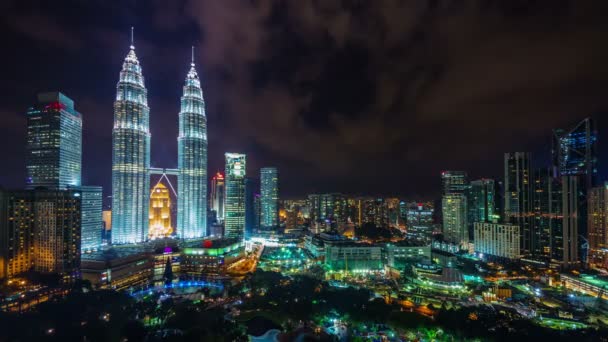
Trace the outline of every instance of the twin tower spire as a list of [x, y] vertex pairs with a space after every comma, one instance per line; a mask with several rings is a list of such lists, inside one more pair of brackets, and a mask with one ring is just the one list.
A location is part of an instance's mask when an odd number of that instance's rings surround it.
[[[131, 27], [131, 40], [130, 49], [124, 61], [117, 86], [117, 92], [114, 109], [112, 184], [112, 244], [132, 244], [146, 241], [155, 232], [149, 232], [150, 174], [150, 150], [149, 109], [147, 99], [147, 92], [141, 67], [135, 52], [133, 29]], [[200, 81], [194, 65], [194, 48], [192, 48], [192, 58], [190, 68], [187, 74], [180, 103], [178, 146], [178, 167], [177, 171], [178, 187], [177, 236], [184, 239], [199, 238], [207, 235], [207, 126], [204, 101]]]

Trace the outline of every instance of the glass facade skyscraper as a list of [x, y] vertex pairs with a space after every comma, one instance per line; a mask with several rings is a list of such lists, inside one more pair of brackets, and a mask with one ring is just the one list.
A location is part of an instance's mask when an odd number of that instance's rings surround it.
[[464, 171], [444, 171], [441, 173], [442, 185], [442, 195], [450, 194], [459, 193], [464, 193], [468, 186], [467, 173]]
[[528, 254], [532, 253], [532, 242], [533, 238], [532, 223], [531, 183], [530, 176], [530, 153], [520, 152], [505, 153], [504, 160], [504, 174], [505, 180], [504, 191], [505, 195], [504, 212], [505, 221], [509, 223], [520, 225], [521, 245], [520, 250], [522, 254]]
[[[576, 181], [569, 178], [569, 182], [577, 184], [577, 218], [578, 250], [577, 255], [583, 263], [587, 263], [587, 258], [589, 245], [588, 222], [588, 194], [590, 190], [597, 185], [597, 141], [598, 135], [594, 121], [590, 118], [586, 118], [578, 123], [573, 127], [567, 130], [561, 129], [554, 130], [553, 145], [552, 151], [554, 164], [558, 171], [560, 177], [578, 177]], [[564, 229], [568, 228], [566, 227], [567, 216], [564, 220]], [[568, 208], [564, 205], [565, 216]], [[565, 250], [564, 255], [567, 254]]]
[[276, 230], [279, 224], [278, 219], [278, 172], [276, 168], [271, 167], [260, 168], [260, 179], [261, 201], [261, 225], [263, 230]]
[[210, 205], [211, 210], [215, 211], [216, 215], [217, 222], [223, 222], [224, 218], [224, 207], [225, 185], [225, 180], [223, 175], [218, 172], [211, 180]]
[[207, 236], [207, 125], [205, 113], [205, 106], [200, 81], [193, 62], [187, 75], [181, 100], [181, 109], [179, 115], [178, 160], [178, 197], [177, 234], [182, 238], [195, 238]]
[[149, 108], [147, 102], [147, 94], [140, 64], [135, 53], [135, 49], [132, 44], [123, 64], [123, 68], [120, 73], [114, 110], [112, 178], [112, 244], [136, 243], [145, 241], [148, 237], [150, 182], [150, 149]]
[[590, 118], [586, 118], [569, 130], [558, 129], [554, 130], [553, 144], [552, 151], [554, 164], [558, 169], [560, 176], [583, 176], [584, 178], [582, 185], [588, 188], [596, 186], [597, 170], [597, 133], [594, 123]]
[[234, 238], [243, 239], [245, 231], [245, 188], [246, 166], [246, 154], [226, 153], [225, 156], [225, 183], [226, 189], [225, 204], [224, 237], [229, 238]]
[[27, 111], [27, 145], [26, 150], [27, 188], [32, 189], [38, 187], [44, 187], [58, 189], [65, 189], [69, 186], [81, 186], [82, 134], [82, 117], [74, 108], [74, 103], [70, 98], [59, 92], [38, 93], [38, 104]]
[[81, 210], [82, 214], [81, 225], [82, 225], [81, 232], [81, 251], [84, 252], [94, 251], [100, 248], [102, 243], [103, 216], [102, 212], [103, 200], [102, 187], [98, 186], [83, 186], [79, 188], [81, 195]]

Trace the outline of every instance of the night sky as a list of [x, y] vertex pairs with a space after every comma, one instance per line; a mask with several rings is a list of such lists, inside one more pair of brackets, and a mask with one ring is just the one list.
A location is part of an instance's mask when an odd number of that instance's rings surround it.
[[300, 196], [308, 193], [338, 191], [350, 194], [397, 195], [405, 198], [430, 199], [439, 193], [441, 169], [466, 169], [472, 177], [502, 177], [504, 151], [533, 151], [535, 167], [548, 163], [552, 128], [569, 126], [590, 114], [600, 121], [600, 180], [606, 180], [606, 144], [608, 103], [608, 1], [577, 1], [461, 0], [444, 1], [354, 0], [305, 0], [284, 1], [258, 0], [53, 1], [3, 0], [0, 4], [0, 29], [3, 47], [0, 56], [0, 103], [2, 162], [0, 185], [7, 188], [24, 187], [25, 111], [35, 103], [37, 92], [60, 90], [73, 99], [83, 118], [83, 185], [102, 185], [106, 195], [110, 195], [113, 107], [119, 71], [128, 50], [130, 26], [135, 26], [135, 43], [148, 91], [152, 140], [152, 167], [176, 167], [179, 101], [190, 60], [190, 46], [195, 45], [196, 61], [206, 102], [209, 143], [209, 175], [224, 168], [224, 151], [248, 153], [248, 175], [257, 176], [261, 166], [279, 167], [282, 198]]

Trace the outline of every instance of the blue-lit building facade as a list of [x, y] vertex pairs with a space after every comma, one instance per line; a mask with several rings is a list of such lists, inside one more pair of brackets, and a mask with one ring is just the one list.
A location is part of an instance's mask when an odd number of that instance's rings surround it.
[[179, 237], [186, 239], [202, 237], [207, 235], [207, 125], [205, 113], [205, 106], [200, 81], [193, 62], [185, 80], [181, 102], [181, 109], [179, 115], [178, 160], [178, 196], [177, 233]]
[[[568, 129], [554, 129], [553, 134], [553, 144], [552, 148], [553, 162], [558, 172], [558, 176], [562, 178], [564, 202], [564, 263], [573, 264], [573, 258], [567, 255], [574, 256], [584, 263], [588, 261], [589, 240], [588, 217], [588, 195], [592, 188], [597, 186], [597, 145], [598, 135], [595, 123], [591, 118], [587, 118]], [[572, 216], [567, 215], [572, 205], [576, 205], [577, 214]], [[568, 241], [568, 236], [576, 236], [578, 241]], [[573, 243], [578, 249], [576, 253], [567, 251], [573, 248]], [[567, 191], [575, 183], [576, 192]]]
[[38, 93], [38, 104], [27, 111], [27, 145], [26, 150], [27, 188], [32, 189], [37, 187], [58, 188], [64, 189], [70, 186], [81, 186], [82, 136], [82, 115], [76, 111], [72, 100], [60, 92]]
[[103, 198], [102, 187], [98, 186], [83, 186], [79, 188], [81, 196], [81, 210], [82, 214], [81, 223], [81, 253], [89, 252], [97, 250], [101, 247], [103, 223], [102, 215]]
[[278, 219], [278, 172], [276, 168], [272, 167], [266, 167], [260, 169], [261, 209], [261, 229], [267, 231], [276, 230], [279, 224]]
[[132, 45], [124, 61], [117, 86], [117, 93], [114, 105], [114, 124], [112, 138], [113, 151], [112, 170], [112, 244], [136, 243], [145, 241], [148, 235], [150, 180], [149, 170], [150, 166], [150, 150], [149, 109], [147, 101], [147, 94], [140, 64], [135, 53], [135, 49]]
[[237, 153], [225, 153], [225, 190], [226, 188], [225, 203], [224, 237], [241, 239], [244, 238], [245, 228], [245, 188], [246, 166], [246, 155]]

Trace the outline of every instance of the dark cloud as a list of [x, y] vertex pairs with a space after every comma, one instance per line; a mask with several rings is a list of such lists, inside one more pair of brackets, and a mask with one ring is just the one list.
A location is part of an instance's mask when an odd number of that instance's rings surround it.
[[[430, 196], [438, 191], [438, 172], [443, 169], [466, 169], [475, 177], [501, 177], [503, 151], [528, 150], [540, 155], [539, 164], [547, 157], [551, 129], [606, 109], [607, 50], [604, 43], [608, 26], [602, 15], [608, 6], [604, 1], [381, 0], [369, 1], [345, 0], [280, 1], [276, 0], [186, 0], [172, 1], [156, 0], [145, 5], [131, 0], [119, 6], [103, 2], [59, 4], [54, 12], [43, 2], [14, 3], [3, 19], [11, 34], [29, 37], [37, 48], [41, 44], [57, 44], [56, 55], [67, 49], [66, 63], [79, 57], [81, 65], [65, 79], [39, 67], [20, 86], [23, 91], [37, 72], [73, 87], [77, 103], [93, 122], [89, 149], [99, 154], [109, 149], [112, 98], [118, 71], [128, 42], [128, 26], [136, 26], [136, 43], [149, 91], [153, 140], [153, 164], [172, 167], [176, 159], [177, 110], [191, 43], [196, 45], [197, 64], [203, 81], [209, 124], [211, 171], [222, 168], [224, 151], [241, 151], [249, 154], [249, 174], [255, 174], [260, 166], [275, 165], [281, 169], [283, 194], [299, 195], [314, 191], [337, 191]], [[103, 162], [88, 161], [89, 168], [106, 170], [90, 177], [108, 185], [109, 167], [106, 157]], [[74, 24], [58, 13], [68, 7], [76, 19]], [[92, 14], [112, 12], [117, 19], [102, 19]], [[66, 68], [58, 57], [48, 62]], [[14, 42], [22, 53], [29, 50]], [[0, 82], [0, 90], [10, 87]]]

